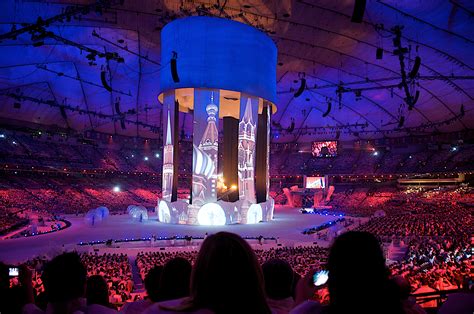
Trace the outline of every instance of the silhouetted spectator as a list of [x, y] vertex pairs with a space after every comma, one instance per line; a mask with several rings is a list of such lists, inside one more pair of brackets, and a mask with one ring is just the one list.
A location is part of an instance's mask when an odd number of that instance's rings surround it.
[[175, 257], [167, 262], [164, 266], [162, 272], [160, 280], [158, 297], [158, 301], [164, 301], [176, 299], [189, 296], [190, 279], [191, 275], [192, 267], [189, 261], [182, 257]]
[[[330, 250], [327, 267], [329, 273], [328, 286], [330, 297], [330, 302], [328, 306], [323, 306], [316, 302], [308, 301], [295, 308], [291, 313], [342, 313], [378, 313], [403, 313], [402, 305], [395, 292], [393, 284], [389, 279], [389, 274], [385, 264], [385, 259], [378, 240], [371, 233], [350, 231], [339, 236], [335, 241]], [[304, 291], [314, 293], [315, 289], [310, 289], [312, 285], [311, 271], [300, 283], [309, 289], [299, 289], [300, 293]], [[314, 295], [307, 295], [306, 299], [310, 298]], [[302, 299], [300, 295], [297, 299]]]
[[288, 313], [294, 306], [293, 291], [294, 273], [288, 262], [280, 259], [271, 259], [263, 264], [262, 268], [265, 284], [265, 290], [267, 297], [267, 302], [274, 312], [278, 314]]
[[186, 298], [159, 303], [152, 306], [145, 312], [146, 314], [159, 313], [170, 313], [182, 311], [197, 313], [252, 313], [256, 314], [271, 313], [270, 309], [266, 302], [264, 290], [263, 275], [255, 254], [249, 244], [238, 235], [226, 232], [220, 232], [215, 234], [208, 236], [202, 245], [196, 260], [192, 273], [191, 280], [190, 297]]
[[116, 313], [109, 302], [109, 296], [108, 287], [107, 283], [103, 277], [99, 275], [93, 275], [87, 279], [86, 296], [88, 308], [88, 312], [97, 313]]
[[[82, 311], [86, 312], [86, 300], [84, 299], [86, 283], [86, 270], [77, 253], [65, 253], [56, 257], [48, 263], [45, 266], [42, 278], [44, 283], [45, 290], [48, 297], [48, 304], [46, 313], [59, 314], [70, 314]], [[24, 314], [33, 313], [42, 313], [44, 312], [35, 305], [30, 303], [25, 306], [23, 310]]]

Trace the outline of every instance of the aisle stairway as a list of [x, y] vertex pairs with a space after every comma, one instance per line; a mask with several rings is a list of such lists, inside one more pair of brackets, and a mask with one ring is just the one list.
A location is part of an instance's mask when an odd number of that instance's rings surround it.
[[391, 246], [390, 254], [389, 254], [388, 258], [393, 261], [400, 261], [404, 259], [408, 250], [408, 246], [406, 245], [401, 246], [399, 245], [394, 245], [396, 246]]
[[140, 293], [144, 292], [144, 288], [142, 280], [140, 276], [139, 270], [136, 264], [136, 254], [135, 256], [131, 256], [129, 255], [128, 257], [132, 272], [132, 277], [134, 284], [134, 288], [133, 293]]

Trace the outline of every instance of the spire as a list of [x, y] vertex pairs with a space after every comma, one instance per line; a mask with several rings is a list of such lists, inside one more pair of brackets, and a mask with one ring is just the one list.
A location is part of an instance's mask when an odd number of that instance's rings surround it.
[[218, 139], [218, 130], [216, 124], [216, 117], [218, 110], [217, 104], [214, 104], [214, 94], [212, 91], [211, 93], [210, 103], [206, 107], [206, 111], [208, 115], [207, 120], [207, 125], [202, 137], [200, 144], [200, 147], [205, 146], [212, 146], [217, 145]]
[[217, 105], [214, 104], [214, 93], [212, 90], [211, 95], [210, 102], [206, 107], [206, 111], [208, 115], [207, 121], [209, 122], [212, 121], [216, 121], [216, 116], [218, 109]]
[[245, 110], [244, 115], [242, 120], [246, 122], [251, 122], [249, 123], [253, 124], [252, 113], [252, 106], [250, 98], [248, 98], [247, 101]]
[[167, 116], [168, 114], [167, 121], [167, 132], [166, 141], [165, 145], [170, 145], [172, 144], [171, 135], [171, 128], [170, 117], [170, 113], [168, 109]]

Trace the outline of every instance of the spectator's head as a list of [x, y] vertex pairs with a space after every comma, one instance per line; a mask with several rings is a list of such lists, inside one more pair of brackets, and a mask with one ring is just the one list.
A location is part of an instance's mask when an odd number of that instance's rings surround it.
[[176, 299], [184, 297], [189, 296], [190, 279], [191, 275], [192, 268], [191, 263], [187, 259], [180, 257], [175, 257], [167, 262], [164, 266], [162, 271], [159, 288], [160, 292], [159, 296], [159, 300], [162, 301]]
[[154, 302], [158, 302], [159, 300], [159, 290], [160, 280], [163, 268], [164, 267], [160, 265], [154, 267], [150, 269], [145, 277], [144, 282], [145, 288], [148, 296], [150, 300]]
[[294, 274], [292, 269], [288, 262], [280, 259], [271, 259], [263, 264], [262, 267], [264, 277], [265, 285], [265, 291], [268, 298], [276, 300], [281, 300], [292, 296], [292, 290], [294, 279]]
[[265, 299], [263, 276], [255, 254], [249, 244], [238, 235], [226, 232], [220, 232], [209, 236], [205, 239], [198, 254], [193, 270], [191, 281], [191, 302], [193, 308], [206, 308], [218, 313], [243, 313], [248, 312], [259, 313], [271, 313]]
[[397, 296], [391, 294], [393, 291], [388, 279], [388, 271], [385, 265], [385, 260], [382, 250], [378, 241], [373, 235], [367, 232], [362, 232], [350, 231], [339, 236], [335, 241], [330, 250], [327, 267], [329, 271], [328, 287], [330, 294], [331, 310], [336, 313], [342, 313], [360, 310], [367, 313], [382, 312], [390, 313], [389, 309], [397, 313], [399, 305]]
[[109, 306], [108, 291], [108, 287], [107, 283], [103, 277], [99, 275], [93, 275], [87, 279], [86, 293], [87, 303], [89, 305], [96, 304], [105, 306]]
[[84, 296], [87, 275], [86, 270], [78, 254], [76, 253], [66, 253], [59, 255], [45, 265], [42, 277], [46, 291], [48, 295], [49, 302], [54, 303], [65, 303]]

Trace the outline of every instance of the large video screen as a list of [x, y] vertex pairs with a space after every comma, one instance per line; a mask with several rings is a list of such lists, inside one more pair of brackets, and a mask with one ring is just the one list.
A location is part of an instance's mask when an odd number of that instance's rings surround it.
[[323, 177], [306, 177], [305, 188], [310, 189], [322, 189], [326, 187], [325, 182], [325, 178]]
[[312, 143], [312, 153], [313, 157], [333, 157], [337, 156], [337, 141], [316, 141]]

